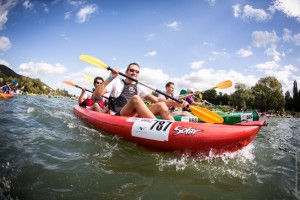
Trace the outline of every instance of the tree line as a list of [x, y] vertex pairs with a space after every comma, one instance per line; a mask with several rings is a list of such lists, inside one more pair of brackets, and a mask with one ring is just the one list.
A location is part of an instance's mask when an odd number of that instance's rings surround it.
[[[37, 94], [46, 95], [50, 94], [54, 96], [65, 96], [70, 97], [75, 96], [70, 94], [64, 89], [58, 89], [54, 90], [51, 88], [47, 86], [39, 79], [35, 79], [23, 76], [22, 76], [18, 78], [12, 77], [8, 77], [3, 74], [0, 74], [5, 80], [6, 81], [12, 82], [16, 82], [19, 84], [15, 85], [12, 85], [10, 86], [12, 90], [21, 90], [21, 92], [24, 92]], [[0, 81], [1, 86], [5, 84], [5, 82], [1, 83]]]
[[235, 91], [230, 95], [221, 93], [217, 94], [216, 90], [213, 89], [203, 93], [203, 98], [211, 103], [219, 105], [227, 105], [237, 110], [257, 110], [261, 112], [270, 112], [275, 113], [287, 111], [300, 112], [300, 92], [297, 87], [297, 82], [295, 79], [293, 90], [293, 95], [291, 95], [289, 91], [286, 92], [284, 97], [281, 83], [273, 76], [268, 76], [259, 80], [253, 87], [249, 88], [244, 84], [239, 82], [235, 84]]

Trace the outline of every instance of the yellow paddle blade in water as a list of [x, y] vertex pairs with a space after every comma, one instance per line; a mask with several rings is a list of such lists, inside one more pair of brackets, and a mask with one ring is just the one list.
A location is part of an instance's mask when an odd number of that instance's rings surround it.
[[100, 60], [94, 57], [87, 55], [81, 55], [80, 58], [82, 60], [96, 66], [107, 69], [109, 67], [105, 64]]
[[196, 117], [197, 115], [197, 117], [205, 122], [210, 123], [208, 124], [223, 123], [224, 121], [224, 119], [219, 115], [203, 107], [198, 107], [190, 106], [189, 108]]

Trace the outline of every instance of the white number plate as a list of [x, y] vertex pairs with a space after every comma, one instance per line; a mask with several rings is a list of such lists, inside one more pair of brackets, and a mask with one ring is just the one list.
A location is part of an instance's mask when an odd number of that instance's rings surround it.
[[138, 118], [134, 123], [132, 127], [132, 136], [148, 139], [160, 141], [168, 141], [169, 132], [171, 127], [174, 122], [172, 121], [164, 120], [150, 119], [142, 118]]

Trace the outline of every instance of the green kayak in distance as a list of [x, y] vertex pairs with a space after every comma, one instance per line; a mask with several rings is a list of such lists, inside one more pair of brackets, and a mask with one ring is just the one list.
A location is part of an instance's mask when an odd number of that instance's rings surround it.
[[[244, 111], [242, 112], [223, 113], [218, 113], [224, 120], [223, 124], [233, 124], [241, 122], [256, 121], [260, 120], [259, 119], [259, 116], [257, 112], [255, 111]], [[205, 122], [200, 119], [199, 119], [195, 116], [174, 116], [174, 120], [177, 121], [194, 122], [198, 122], [203, 123]], [[160, 119], [160, 116], [157, 116], [158, 119]]]

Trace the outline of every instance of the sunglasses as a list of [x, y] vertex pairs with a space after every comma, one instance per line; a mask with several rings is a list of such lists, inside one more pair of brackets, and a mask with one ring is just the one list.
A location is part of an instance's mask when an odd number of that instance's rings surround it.
[[95, 82], [95, 84], [102, 84], [102, 82], [97, 82], [99, 81]]
[[139, 70], [131, 69], [128, 70], [131, 72], [136, 72], [134, 73], [139, 74]]

